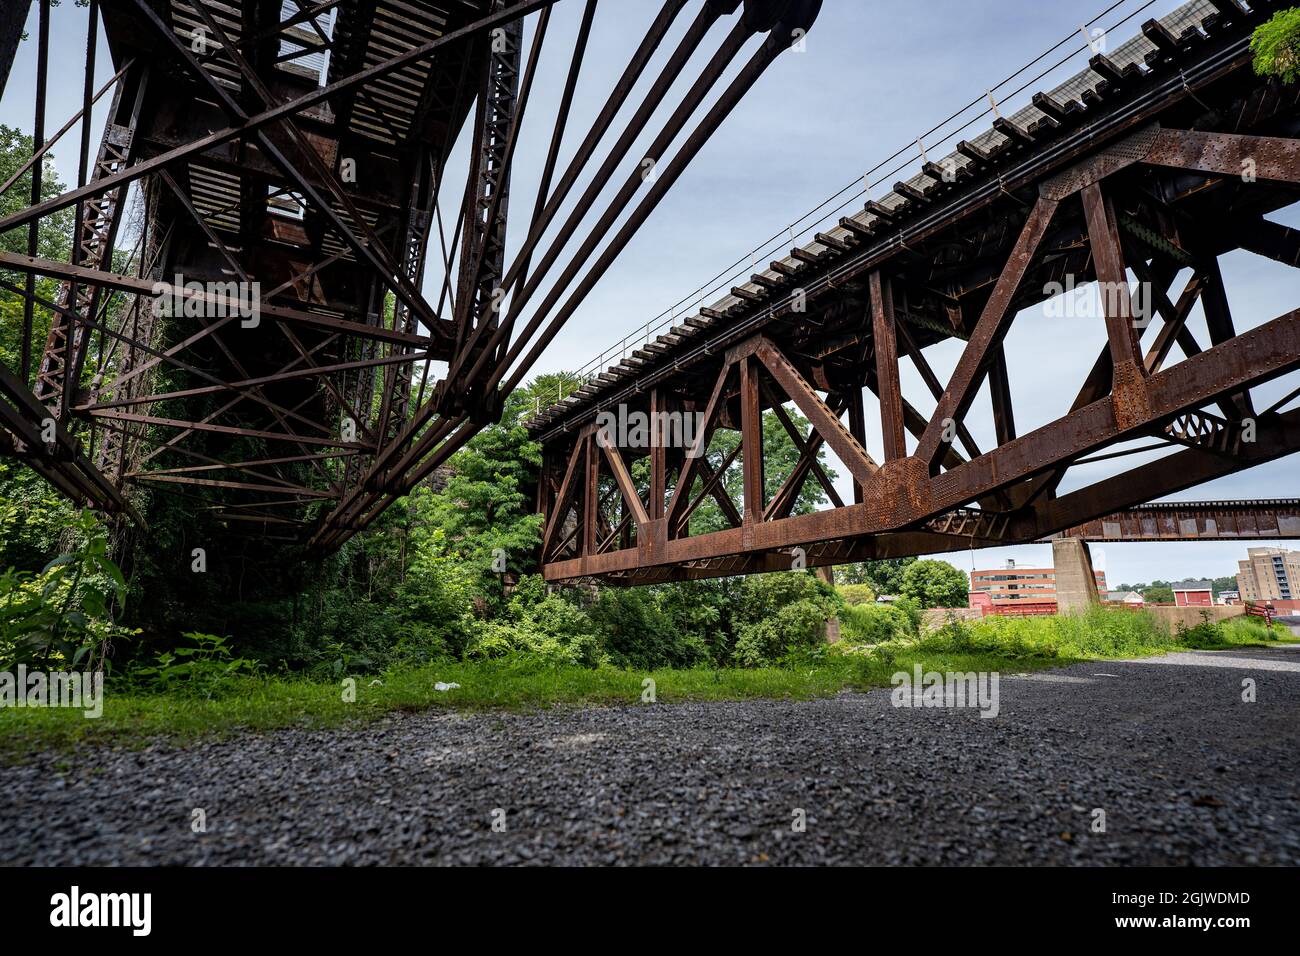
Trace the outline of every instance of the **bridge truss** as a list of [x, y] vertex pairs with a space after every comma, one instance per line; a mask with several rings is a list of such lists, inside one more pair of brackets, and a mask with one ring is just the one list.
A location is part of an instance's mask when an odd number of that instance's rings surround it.
[[[1300, 88], [1262, 79], [1253, 73], [1248, 39], [1274, 3], [1197, 0], [1142, 26], [1141, 36], [1090, 60], [1089, 68], [936, 162], [733, 290], [529, 422], [546, 451], [538, 504], [546, 516], [542, 561], [548, 581], [594, 575], [629, 584], [736, 574], [1037, 541], [1064, 534], [1110, 540], [1234, 537], [1190, 514], [1162, 534], [1144, 535], [1143, 513], [1125, 510], [1300, 450], [1300, 388], [1265, 406], [1251, 390], [1300, 369], [1300, 310], [1242, 324], [1230, 308], [1219, 259], [1240, 249], [1293, 269], [1300, 264], [1300, 233], [1266, 217], [1300, 199]], [[1023, 313], [1075, 284], [1098, 283], [1107, 342], [1081, 381], [1058, 383], [1078, 395], [1065, 415], [1030, 431], [1017, 429], [1016, 410], [1036, 396], [1016, 393], [1004, 341]], [[1157, 448], [1165, 454], [1120, 473], [1060, 491], [1072, 469]], [[794, 466], [776, 477], [766, 471], [764, 420], [788, 433], [799, 454]], [[817, 461], [827, 448], [852, 476], [853, 500], [844, 501]], [[900, 359], [909, 359], [927, 390], [925, 414], [901, 392]], [[930, 363], [926, 350], [953, 339], [962, 342], [960, 358], [945, 380]], [[868, 454], [864, 391], [876, 396], [884, 460]], [[978, 448], [970, 426], [983, 393], [996, 447]], [[795, 514], [800, 491], [810, 481], [819, 484], [831, 507]], [[603, 414], [650, 423], [635, 439], [613, 432]], [[1280, 536], [1295, 536], [1294, 514], [1267, 504], [1253, 515], [1273, 513]], [[693, 442], [672, 439], [673, 414], [699, 422]], [[702, 530], [692, 520], [708, 500], [727, 526]], [[705, 453], [724, 431], [738, 437], [726, 455]], [[1209, 340], [1198, 340], [1189, 319], [1199, 305]], [[1129, 290], [1134, 279], [1152, 309], [1142, 314]], [[790, 422], [791, 406], [812, 425], [806, 436]], [[739, 501], [727, 492], [727, 472], [738, 476]]]
[[[501, 413], [502, 396], [515, 386], [747, 90], [812, 25], [821, 0], [667, 0], [644, 29], [625, 28], [630, 48], [596, 115], [570, 150], [566, 141], [576, 86], [600, 83], [582, 72], [598, 2], [575, 0], [574, 33], [562, 37], [549, 0], [90, 0], [82, 111], [47, 141], [43, 126], [49, 85], [61, 79], [49, 53], [49, 1], [38, 0], [37, 146], [31, 203], [0, 217], [0, 232], [33, 237], [24, 253], [0, 252], [0, 284], [26, 302], [16, 361], [0, 369], [0, 452], [21, 459], [78, 502], [144, 522], [142, 502], [163, 494], [189, 499], [231, 533], [328, 552], [365, 527]], [[75, 187], [51, 198], [40, 191], [41, 155], [79, 125], [82, 170]], [[526, 115], [551, 138], [535, 194], [521, 204], [515, 154]], [[66, 261], [37, 255], [37, 227], [72, 209], [75, 235]], [[530, 97], [544, 52], [560, 55], [566, 81], [557, 105], [541, 106]], [[0, 51], [14, 48], [31, 4], [22, 0], [0, 16]], [[103, 96], [111, 103], [97, 153], [91, 151], [93, 105]], [[94, 90], [96, 59], [108, 56], [115, 73], [103, 90]], [[57, 294], [41, 294], [33, 277], [57, 279]], [[118, 247], [130, 228], [135, 251]], [[108, 52], [98, 50], [100, 16]]]

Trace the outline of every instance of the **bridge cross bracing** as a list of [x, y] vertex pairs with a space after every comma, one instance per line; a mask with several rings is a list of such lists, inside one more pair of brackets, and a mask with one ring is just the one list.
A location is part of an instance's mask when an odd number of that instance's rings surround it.
[[[1249, 37], [1276, 4], [1196, 1], [1142, 25], [1139, 35], [1090, 59], [1088, 68], [939, 157], [932, 152], [921, 171], [780, 259], [533, 417], [528, 426], [546, 450], [538, 505], [547, 516], [542, 566], [550, 581], [591, 575], [627, 584], [712, 576], [1038, 541], [1065, 534], [1114, 540], [1245, 538], [1262, 529], [1293, 537], [1293, 516], [1273, 503], [1225, 511], [1220, 503], [1185, 504], [1192, 514], [1171, 526], [1149, 502], [1300, 450], [1294, 388], [1277, 401], [1257, 404], [1252, 388], [1287, 379], [1300, 365], [1300, 314], [1244, 323], [1232, 316], [1219, 259], [1243, 249], [1286, 271], [1300, 263], [1299, 235], [1267, 217], [1295, 202], [1300, 181], [1300, 114], [1297, 90], [1254, 74]], [[1098, 283], [1107, 339], [1065, 416], [1022, 433], [1004, 343], [1020, 314], [1074, 283]], [[664, 413], [696, 416], [701, 426], [689, 447], [655, 436], [623, 444], [602, 426], [613, 415], [665, 422]], [[800, 454], [792, 469], [775, 477], [765, 471], [764, 417], [788, 431]], [[1061, 487], [1073, 469], [1156, 449], [1164, 456], [1065, 492]], [[996, 445], [983, 450], [973, 441], [974, 401], [985, 385]], [[952, 339], [962, 343], [962, 355], [945, 382], [925, 358], [927, 348]], [[817, 459], [828, 448], [852, 476], [852, 502], [826, 482]], [[876, 396], [883, 461], [868, 455], [864, 392]], [[807, 483], [820, 483], [832, 507], [800, 515], [793, 505]], [[899, 362], [910, 360], [929, 394], [915, 404], [901, 390]], [[1189, 321], [1194, 309], [1203, 310], [1209, 341], [1199, 340]], [[811, 425], [806, 435], [792, 428], [785, 409], [796, 408]], [[1130, 290], [1132, 278], [1150, 301], [1148, 322]], [[702, 454], [716, 436], [731, 436], [715, 453]]]
[[[67, 258], [0, 252], [0, 281], [26, 301], [18, 361], [0, 370], [2, 450], [38, 471], [69, 497], [145, 526], [148, 504], [166, 496], [195, 504], [229, 534], [319, 552], [335, 549], [428, 476], [501, 412], [502, 402], [746, 92], [817, 17], [818, 0], [668, 0], [641, 25], [620, 31], [627, 45], [612, 79], [588, 75], [583, 63], [594, 20], [613, 5], [577, 0], [571, 31], [550, 0], [91, 0], [83, 75], [51, 64], [47, 1], [10, 3], [0, 24], [0, 50], [13, 45], [33, 12], [39, 50], [35, 113], [43, 119], [51, 83], [84, 81], [83, 110], [52, 137], [39, 136], [37, 154], [81, 136], [86, 167], [75, 186], [54, 197], [37, 192], [28, 206], [0, 217], [0, 232], [32, 230], [69, 209], [76, 232]], [[534, 195], [512, 176], [523, 123], [542, 125], [551, 143]], [[567, 81], [559, 103], [551, 106], [531, 96], [543, 57], [558, 59]], [[581, 121], [569, 115], [577, 83], [607, 87], [599, 116]], [[651, 135], [662, 174], [654, 184], [643, 183], [633, 145]], [[111, 82], [92, 90], [96, 61], [113, 65]], [[94, 150], [95, 104], [109, 106]], [[57, 280], [56, 294], [42, 293], [29, 276]]]

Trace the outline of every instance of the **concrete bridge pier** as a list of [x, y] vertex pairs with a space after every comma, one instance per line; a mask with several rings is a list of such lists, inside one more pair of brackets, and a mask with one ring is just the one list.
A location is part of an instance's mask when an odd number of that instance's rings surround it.
[[1082, 612], [1100, 604], [1095, 575], [1088, 544], [1080, 538], [1069, 537], [1052, 540], [1057, 598], [1058, 614]]

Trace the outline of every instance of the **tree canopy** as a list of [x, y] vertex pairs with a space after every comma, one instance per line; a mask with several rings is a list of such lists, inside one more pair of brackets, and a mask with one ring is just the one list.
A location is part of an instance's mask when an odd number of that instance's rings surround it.
[[901, 596], [916, 602], [922, 608], [944, 607], [948, 608], [968, 606], [968, 576], [945, 561], [928, 559], [915, 561], [907, 566], [902, 574], [899, 590]]

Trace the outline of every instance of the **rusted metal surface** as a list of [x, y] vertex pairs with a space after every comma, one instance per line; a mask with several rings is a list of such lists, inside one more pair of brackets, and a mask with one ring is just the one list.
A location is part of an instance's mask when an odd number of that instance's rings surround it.
[[1094, 520], [1068, 530], [1065, 535], [1100, 542], [1230, 540], [1254, 539], [1271, 540], [1300, 538], [1300, 499], [1277, 500], [1178, 502], [1140, 506]]
[[[501, 381], [516, 383], [746, 91], [816, 17], [820, 0], [669, 0], [638, 33], [627, 17], [628, 57], [597, 116], [566, 163], [569, 114], [594, 18], [607, 7], [585, 0], [576, 38], [553, 35], [550, 0], [221, 0], [117, 0], [103, 5], [103, 29], [114, 68], [113, 103], [97, 155], [76, 188], [3, 217], [0, 230], [35, 226], [59, 209], [77, 209], [78, 233], [69, 262], [4, 252], [0, 267], [24, 275], [26, 310], [48, 309], [55, 317], [43, 352], [25, 336], [4, 414], [3, 452], [23, 458], [78, 502], [138, 518], [128, 500], [145, 487], [200, 498], [232, 534], [267, 536], [268, 507], [299, 511], [274, 523], [299, 529], [298, 545], [320, 553], [336, 548], [425, 478], [502, 410]], [[560, 499], [579, 489], [613, 490], [623, 505], [612, 522], [594, 501], [576, 539], [593, 548], [630, 547], [649, 515], [663, 516], [667, 494], [662, 467], [659, 501], [631, 500], [627, 465], [587, 435], [581, 459]], [[596, 199], [662, 106], [671, 114], [654, 136], [664, 174], [648, 195], [636, 196], [641, 178], [599, 210]], [[527, 109], [550, 143], [531, 219], [512, 201], [512, 173]], [[561, 103], [528, 106], [530, 90], [548, 52], [568, 65]], [[146, 219], [129, 260], [115, 245], [129, 189], [142, 198]], [[88, 144], [100, 7], [91, 2], [81, 129]], [[631, 208], [597, 268], [579, 279], [573, 269]], [[655, 68], [655, 53], [688, 9], [695, 20], [675, 52]], [[651, 68], [660, 76], [624, 128], [614, 123]], [[35, 442], [47, 415], [59, 419], [58, 455]], [[576, 184], [589, 178], [600, 154], [599, 186], [566, 207]], [[61, 80], [40, 57], [37, 112], [43, 116], [46, 83]], [[728, 70], [737, 73], [701, 119], [694, 114]], [[559, 239], [538, 245], [563, 205], [569, 218]], [[33, 291], [36, 275], [62, 283], [55, 302]], [[0, 45], [9, 44], [22, 19], [7, 12], [0, 22]], [[452, 148], [467, 125], [472, 148], [462, 170]], [[505, 240], [512, 219], [525, 247], [511, 259]], [[542, 282], [553, 289], [538, 309], [526, 301]], [[442, 282], [424, 289], [428, 261]], [[256, 287], [257, 316], [243, 313]], [[445, 378], [428, 363], [446, 362]]]
[[[660, 452], [624, 448], [628, 464], [647, 454], [669, 501], [665, 522], [652, 517], [634, 531], [638, 547], [585, 549], [577, 539], [553, 540], [543, 559], [548, 581], [592, 575], [627, 584], [747, 573], [1043, 540], [1061, 533], [1091, 535], [1119, 512], [1124, 540], [1151, 540], [1148, 512], [1125, 510], [1300, 450], [1300, 410], [1283, 410], [1292, 396], [1258, 412], [1250, 389], [1300, 370], [1300, 310], [1237, 331], [1217, 258], [1241, 247], [1294, 267], [1295, 230], [1264, 226], [1263, 215], [1292, 203], [1300, 162], [1300, 93], [1254, 76], [1247, 43], [1251, 28], [1268, 10], [1205, 18], [1199, 5], [1146, 30], [1142, 57], [1092, 63], [1101, 80], [1080, 84], [1090, 95], [1065, 107], [1062, 90], [961, 148], [962, 174], [952, 182], [929, 171], [777, 263], [530, 422], [545, 449], [543, 483], [558, 484], [587, 424], [601, 411], [647, 409], [649, 392], [703, 412], [697, 444], [675, 469]], [[1078, 396], [1066, 415], [1028, 432], [1016, 425], [1016, 368], [1001, 345], [1020, 312], [1052, 298], [1064, 280], [1099, 284], [1107, 346], [1079, 383], [1060, 382]], [[721, 477], [700, 454], [718, 430], [738, 429], [742, 454], [723, 459], [745, 492], [744, 520], [693, 534], [684, 513], [719, 490]], [[796, 515], [790, 507], [809, 480], [824, 487], [814, 455], [829, 447], [855, 480], [853, 503], [827, 492], [825, 509]], [[789, 433], [798, 456], [762, 508], [750, 508], [766, 479], [760, 411]], [[1073, 468], [1139, 454], [1148, 459], [1124, 472], [1058, 491]], [[899, 387], [898, 356], [909, 358], [937, 406], [929, 416], [918, 412]], [[1214, 529], [1290, 528], [1290, 516], [1244, 505]], [[864, 391], [879, 396], [885, 461], [877, 465], [865, 451]], [[955, 370], [944, 383], [925, 357], [927, 348], [953, 337], [966, 340]], [[996, 447], [981, 451], [968, 428], [987, 380]], [[585, 503], [578, 496], [549, 500], [551, 526], [572, 525]], [[1187, 318], [1203, 302], [1210, 342], [1198, 342]], [[782, 405], [791, 401], [810, 423], [807, 436], [792, 430]], [[1215, 537], [1206, 519], [1182, 526], [1187, 540]], [[1179, 293], [1173, 282], [1190, 265], [1192, 273]], [[1141, 282], [1142, 300], [1130, 296], [1131, 276]], [[905, 432], [918, 442], [908, 455]]]

